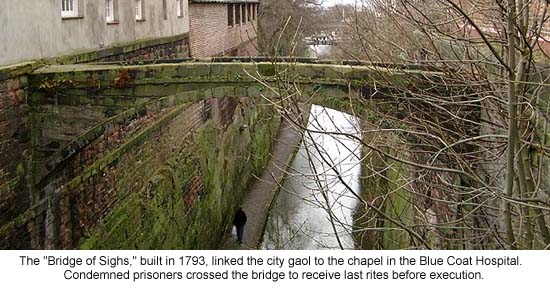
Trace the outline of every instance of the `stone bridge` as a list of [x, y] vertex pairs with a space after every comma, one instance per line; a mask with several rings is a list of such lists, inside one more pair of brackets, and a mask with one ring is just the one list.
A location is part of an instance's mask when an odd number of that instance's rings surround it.
[[294, 101], [325, 106], [345, 111], [360, 111], [372, 95], [404, 90], [432, 89], [434, 93], [449, 94], [449, 87], [442, 73], [426, 70], [422, 67], [373, 64], [352, 61], [326, 62], [309, 59], [283, 59], [275, 62], [268, 58], [214, 59], [186, 60], [46, 66], [38, 69], [29, 64], [17, 68], [20, 72], [2, 75], [0, 80], [8, 79], [7, 90], [14, 91], [16, 107], [8, 111], [13, 128], [9, 139], [1, 146], [0, 195], [0, 248], [67, 249], [73, 248], [112, 249], [179, 249], [216, 248], [221, 242], [233, 211], [268, 160], [271, 143], [279, 128], [281, 109]]
[[305, 43], [308, 45], [332, 45], [339, 40], [337, 39], [339, 38], [328, 35], [316, 35], [314, 36], [305, 38]]

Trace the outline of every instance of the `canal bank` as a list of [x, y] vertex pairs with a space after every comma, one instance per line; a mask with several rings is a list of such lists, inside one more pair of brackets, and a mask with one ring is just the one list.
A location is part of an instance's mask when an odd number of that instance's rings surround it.
[[[244, 230], [243, 244], [237, 243], [236, 233], [234, 227], [228, 234], [222, 249], [258, 249], [261, 244], [263, 234], [271, 206], [284, 180], [289, 167], [293, 161], [302, 140], [302, 135], [299, 128], [295, 126], [287, 120], [282, 120], [278, 136], [274, 143], [270, 159], [261, 175], [256, 181], [249, 192], [245, 197], [241, 205], [246, 213], [248, 220]], [[308, 119], [309, 109], [309, 105], [302, 107], [303, 118]], [[300, 121], [298, 115], [294, 121]]]

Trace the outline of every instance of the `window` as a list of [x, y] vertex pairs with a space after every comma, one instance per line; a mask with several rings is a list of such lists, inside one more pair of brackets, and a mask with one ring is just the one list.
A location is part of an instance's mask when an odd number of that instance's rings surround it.
[[163, 0], [162, 2], [163, 6], [163, 16], [164, 20], [167, 20], [168, 19], [167, 4], [167, 0]]
[[228, 14], [228, 26], [233, 27], [235, 23], [234, 18], [234, 6], [233, 4], [229, 4], [228, 6], [227, 4]]
[[246, 5], [244, 4], [241, 5], [242, 13], [242, 23], [245, 24], [246, 22]]
[[241, 16], [240, 12], [241, 10], [239, 6], [239, 5], [234, 5], [235, 7], [235, 21], [236, 25], [240, 25], [241, 21], [241, 17], [240, 14]]
[[253, 4], [246, 4], [247, 10], [247, 21], [251, 22], [249, 21], [253, 20], [250, 18], [252, 17], [251, 14], [251, 5]]
[[143, 2], [145, 0], [135, 0], [135, 16], [136, 20], [144, 20]]
[[176, 1], [177, 5], [177, 16], [179, 17], [183, 17], [184, 15], [184, 5], [183, 0], [178, 0]]
[[105, 12], [106, 22], [108, 23], [112, 23], [116, 21], [116, 7], [115, 2], [118, 0], [106, 0], [105, 3]]
[[61, 13], [62, 17], [77, 17], [79, 16], [78, 9], [78, 0], [62, 0], [62, 8]]

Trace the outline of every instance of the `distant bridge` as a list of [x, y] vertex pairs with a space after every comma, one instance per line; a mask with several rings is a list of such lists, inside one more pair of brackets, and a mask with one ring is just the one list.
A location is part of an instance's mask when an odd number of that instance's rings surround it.
[[317, 35], [319, 36], [315, 36], [307, 37], [305, 39], [305, 43], [308, 45], [316, 45], [314, 46], [321, 45], [332, 45], [337, 42], [338, 39], [335, 37], [330, 36], [326, 35]]

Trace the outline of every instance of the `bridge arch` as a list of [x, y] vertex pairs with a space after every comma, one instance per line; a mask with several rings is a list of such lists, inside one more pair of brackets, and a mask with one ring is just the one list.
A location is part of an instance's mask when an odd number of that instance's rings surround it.
[[[320, 104], [330, 108], [343, 109], [341, 104], [330, 104], [340, 100], [351, 101], [368, 99], [374, 90], [380, 91], [395, 90], [408, 91], [424, 89], [440, 90], [445, 95], [449, 90], [443, 86], [434, 88], [434, 83], [444, 83], [444, 74], [436, 71], [428, 71], [419, 66], [371, 64], [349, 61], [333, 62], [308, 59], [297, 59], [304, 62], [266, 62], [267, 58], [259, 58], [262, 62], [254, 62], [250, 59], [246, 62], [221, 62], [215, 58], [201, 62], [184, 62], [136, 65], [107, 64], [69, 65], [48, 66], [34, 72], [31, 78], [32, 88], [31, 105], [38, 105], [50, 102], [69, 103], [89, 105], [100, 104], [101, 96], [120, 96], [130, 100], [126, 103], [121, 103], [120, 107], [130, 107], [163, 97], [174, 96], [182, 102], [193, 102], [210, 98], [239, 97], [257, 98], [262, 97], [275, 98], [287, 88], [273, 84], [277, 83], [293, 87], [302, 93], [294, 95], [301, 99], [294, 99], [309, 104]], [[271, 84], [273, 89], [268, 89]]]
[[[230, 171], [231, 161], [246, 161], [238, 154], [249, 155], [240, 151], [222, 149], [240, 137], [243, 122], [234, 121], [221, 130], [214, 127], [200, 128], [195, 145], [209, 147], [202, 155], [217, 155], [211, 162], [191, 157], [183, 147], [188, 144], [178, 140], [178, 135], [186, 135], [189, 115], [201, 119], [205, 102], [229, 99], [247, 99], [255, 103], [280, 98], [279, 92], [288, 93], [283, 87], [273, 90], [276, 82], [292, 86], [298, 101], [346, 111], [354, 104], [364, 101], [364, 87], [414, 89], [424, 86], [429, 87], [442, 76], [437, 72], [425, 72], [414, 67], [407, 69], [366, 65], [362, 63], [302, 62], [210, 62], [146, 63], [142, 65], [102, 64], [47, 66], [36, 71], [29, 77], [31, 137], [33, 142], [32, 171], [33, 207], [18, 217], [10, 230], [0, 231], [2, 235], [30, 227], [34, 234], [29, 236], [32, 248], [136, 248], [156, 247], [169, 248], [168, 244], [184, 243], [194, 248], [212, 248], [213, 242], [201, 242], [201, 239], [215, 239], [214, 235], [201, 235], [180, 240], [172, 239], [159, 245], [159, 232], [168, 226], [158, 226], [171, 217], [183, 217], [185, 211], [178, 210], [178, 214], [165, 214], [159, 207], [180, 206], [202, 195], [206, 201], [196, 205], [221, 207], [224, 212], [214, 217], [194, 215], [215, 226], [223, 226], [227, 211], [231, 211], [238, 195], [231, 195], [231, 204], [223, 204], [219, 197], [226, 184], [209, 179]], [[136, 179], [124, 176], [124, 162], [132, 160], [135, 165], [144, 165], [140, 157], [144, 153], [163, 154], [150, 171], [145, 171]], [[268, 125], [256, 127], [243, 133], [255, 133], [255, 142], [246, 143], [247, 147], [263, 155], [269, 150], [268, 139], [278, 127]], [[228, 102], [219, 105], [245, 111], [247, 121], [255, 117], [276, 117], [273, 111]], [[139, 238], [131, 227], [146, 224], [155, 237]], [[168, 201], [183, 190], [200, 190], [201, 183], [208, 183], [208, 196], [196, 191], [181, 196], [178, 201]], [[205, 172], [202, 179], [192, 177], [181, 181], [194, 165], [200, 165]], [[49, 127], [67, 124], [76, 129], [72, 134], [65, 134]], [[228, 161], [221, 171], [212, 164], [213, 160]], [[139, 197], [119, 195], [120, 189], [138, 193]], [[86, 191], [99, 190], [106, 192], [92, 199]], [[242, 169], [261, 169], [262, 160]], [[120, 240], [132, 234], [138, 239], [129, 243]], [[53, 133], [56, 141], [42, 136]], [[155, 151], [155, 145], [163, 147], [164, 151]], [[114, 207], [101, 208], [96, 202]], [[198, 228], [192, 225], [187, 226], [196, 233]], [[170, 194], [157, 194], [166, 190], [174, 192]], [[109, 215], [116, 215], [113, 221], [108, 221]], [[79, 115], [77, 120], [65, 116]], [[155, 217], [162, 220], [150, 222]], [[155, 201], [143, 201], [144, 197]]]

